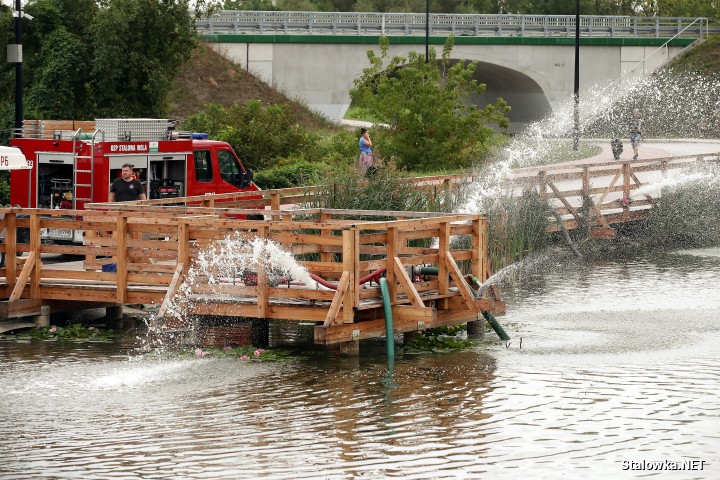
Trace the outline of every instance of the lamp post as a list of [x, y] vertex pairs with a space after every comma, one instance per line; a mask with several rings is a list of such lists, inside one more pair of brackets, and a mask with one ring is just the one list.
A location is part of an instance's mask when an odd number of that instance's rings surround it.
[[580, 31], [580, 0], [576, 0], [575, 31], [575, 56], [574, 79], [574, 120], [573, 143], [573, 149], [578, 152], [579, 148], [579, 53]]
[[430, 15], [429, 14], [430, 0], [426, 0], [426, 27], [425, 50], [425, 62], [428, 63], [429, 59], [429, 19]]
[[16, 44], [16, 56], [15, 60], [16, 64], [16, 79], [15, 94], [16, 98], [15, 105], [15, 129], [17, 130], [22, 129], [23, 115], [23, 89], [22, 66], [22, 40], [21, 21], [22, 17], [21, 12], [21, 0], [16, 0], [16, 5], [14, 15], [14, 20]]

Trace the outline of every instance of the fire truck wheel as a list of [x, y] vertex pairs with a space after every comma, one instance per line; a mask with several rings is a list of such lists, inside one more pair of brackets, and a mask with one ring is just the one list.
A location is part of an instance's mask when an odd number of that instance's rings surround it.
[[5, 252], [0, 252], [0, 268], [1, 268], [5, 267], [5, 263], [6, 259]]
[[257, 215], [247, 215], [247, 220], [264, 220], [264, 216], [259, 214], [255, 214]]

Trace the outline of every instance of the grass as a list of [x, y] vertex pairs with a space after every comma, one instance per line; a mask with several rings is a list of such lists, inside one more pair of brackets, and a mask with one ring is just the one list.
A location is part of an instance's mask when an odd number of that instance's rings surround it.
[[353, 106], [351, 105], [346, 112], [344, 118], [350, 120], [364, 121], [374, 123], [383, 123], [379, 118], [374, 115], [364, 108]]
[[228, 108], [236, 103], [243, 104], [250, 100], [260, 100], [263, 105], [285, 104], [295, 113], [301, 125], [321, 131], [333, 131], [340, 127], [308, 108], [306, 104], [290, 97], [278, 89], [265, 83], [251, 72], [245, 70], [239, 65], [227, 59], [205, 44], [200, 44], [184, 64], [180, 73], [175, 79], [169, 97], [169, 118], [184, 119], [203, 110], [207, 104], [213, 102]]
[[569, 162], [589, 158], [602, 153], [602, 147], [596, 144], [581, 142], [577, 151], [573, 149], [573, 139], [547, 139], [546, 147], [539, 155], [529, 160], [525, 160], [522, 165], [518, 164], [511, 165], [512, 168], [521, 168], [542, 165], [548, 165]]

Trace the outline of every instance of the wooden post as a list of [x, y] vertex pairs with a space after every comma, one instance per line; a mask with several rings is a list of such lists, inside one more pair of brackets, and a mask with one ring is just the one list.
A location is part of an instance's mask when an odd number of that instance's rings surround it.
[[[333, 261], [334, 256], [332, 252], [321, 251], [320, 256], [320, 262], [329, 262]], [[331, 219], [331, 215], [327, 213], [320, 213], [320, 225], [328, 224]], [[332, 231], [328, 229], [322, 229], [319, 235], [323, 238], [328, 238], [332, 236]], [[325, 249], [326, 247], [321, 245], [321, 249]]]
[[343, 237], [343, 271], [349, 272], [349, 284], [343, 302], [342, 313], [342, 323], [354, 323], [354, 307], [357, 305], [355, 300], [358, 295], [358, 285], [359, 277], [358, 273], [356, 241], [358, 240], [355, 230], [349, 229], [343, 229], [342, 235]]
[[41, 259], [41, 254], [40, 250], [41, 246], [40, 215], [35, 212], [30, 214], [30, 251], [29, 255], [33, 255], [35, 260], [31, 276], [31, 284], [30, 292], [31, 298], [36, 299], [40, 298], [40, 290], [41, 270], [42, 266]]
[[623, 209], [625, 214], [629, 209], [629, 204], [626, 200], [630, 198], [630, 185], [631, 179], [630, 166], [630, 162], [625, 162], [622, 167], [623, 181]]
[[188, 272], [190, 264], [190, 248], [189, 227], [188, 223], [180, 220], [178, 224], [178, 255], [177, 264], [183, 264], [183, 275]]
[[547, 203], [547, 192], [546, 171], [538, 171], [538, 186], [540, 198], [543, 203]]
[[483, 281], [484, 264], [486, 257], [485, 232], [483, 228], [484, 224], [482, 215], [478, 215], [477, 218], [472, 221], [471, 246], [472, 262], [472, 275], [482, 281]]
[[8, 296], [12, 292], [15, 284], [17, 272], [17, 242], [16, 214], [12, 212], [5, 215], [6, 235], [5, 239], [6, 245], [6, 272], [7, 294]]
[[[257, 310], [259, 318], [267, 318], [268, 314], [268, 306], [269, 286], [267, 272], [263, 263], [263, 255], [258, 256], [257, 275]], [[267, 239], [268, 235], [268, 226], [262, 226], [257, 229], [257, 235], [258, 237]]]
[[439, 256], [438, 265], [438, 294], [445, 295], [449, 293], [449, 280], [448, 276], [449, 274], [446, 263], [444, 260], [446, 252], [449, 252], [450, 246], [450, 222], [444, 222], [439, 224], [439, 243], [438, 252]]
[[359, 352], [360, 350], [359, 346], [360, 344], [359, 340], [351, 340], [353, 341], [342, 342], [335, 345], [338, 345], [332, 349], [336, 350], [340, 355], [344, 356], [355, 357], [359, 356]]
[[268, 319], [261, 318], [259, 319], [251, 319], [251, 341], [252, 345], [257, 347], [266, 348], [269, 346], [269, 335], [270, 331]]
[[587, 166], [583, 166], [582, 168], [583, 172], [582, 177], [582, 188], [583, 196], [589, 196], [590, 194], [589, 167]]
[[[96, 263], [96, 259], [97, 259], [96, 255], [91, 254], [87, 253], [85, 256], [85, 260], [83, 266], [87, 271], [89, 265]], [[89, 240], [98, 236], [96, 230], [92, 229], [84, 229], [83, 235], [85, 240]], [[87, 220], [87, 216], [82, 219]], [[88, 245], [87, 241], [85, 244]]]
[[[281, 207], [280, 198], [280, 193], [272, 193], [270, 196], [270, 204], [271, 210], [278, 211], [279, 211]], [[276, 216], [271, 217], [274, 221], [280, 219]]]
[[117, 217], [116, 238], [117, 249], [116, 258], [116, 276], [117, 288], [116, 301], [119, 303], [127, 303], [127, 217], [121, 215]]
[[467, 322], [467, 335], [470, 337], [481, 338], [485, 336], [484, 320], [478, 320], [472, 321]]
[[106, 322], [106, 326], [115, 330], [120, 330], [124, 327], [124, 323], [123, 306], [113, 306], [111, 307], [106, 307], [105, 312]]

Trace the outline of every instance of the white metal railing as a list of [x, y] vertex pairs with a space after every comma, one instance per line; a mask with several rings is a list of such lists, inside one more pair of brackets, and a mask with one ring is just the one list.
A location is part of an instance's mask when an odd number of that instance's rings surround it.
[[[224, 10], [204, 19], [197, 19], [198, 32], [205, 34], [325, 34], [366, 35], [425, 35], [426, 15], [422, 13], [381, 13], [240, 11]], [[575, 36], [575, 16], [552, 15], [430, 14], [430, 35], [488, 36], [503, 37], [571, 37]], [[580, 16], [580, 32], [582, 37], [621, 37], [666, 38], [679, 36], [683, 38], [706, 38], [709, 33], [720, 32], [720, 27], [709, 25], [709, 19], [702, 17], [640, 17], [618, 16]]]

